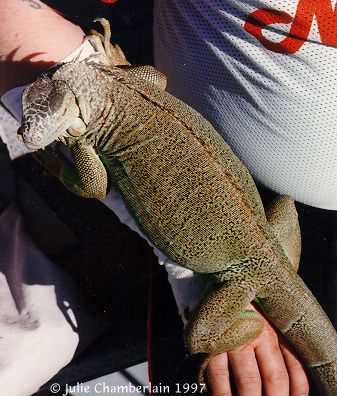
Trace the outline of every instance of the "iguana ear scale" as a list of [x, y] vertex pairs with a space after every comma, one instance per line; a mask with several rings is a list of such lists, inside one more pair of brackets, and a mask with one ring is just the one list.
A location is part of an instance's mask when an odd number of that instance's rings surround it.
[[67, 129], [67, 133], [74, 137], [77, 137], [82, 135], [86, 130], [86, 126], [84, 122], [79, 118], [75, 118], [70, 127]]

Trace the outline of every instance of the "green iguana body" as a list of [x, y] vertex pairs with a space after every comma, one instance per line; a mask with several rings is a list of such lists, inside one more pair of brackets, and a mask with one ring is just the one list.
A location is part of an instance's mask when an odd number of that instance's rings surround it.
[[[27, 145], [36, 149], [42, 148], [58, 138], [70, 148], [79, 177], [77, 192], [82, 191], [83, 196], [101, 198], [105, 196], [111, 183], [118, 188], [141, 228], [157, 247], [177, 263], [198, 272], [209, 274], [218, 281], [218, 287], [204, 299], [192, 317], [186, 331], [186, 341], [191, 352], [217, 353], [234, 348], [256, 336], [261, 329], [251, 318], [249, 327], [242, 313], [255, 298], [267, 316], [292, 344], [307, 367], [314, 373], [325, 395], [337, 396], [336, 378], [337, 344], [336, 332], [323, 311], [292, 267], [284, 249], [296, 251], [299, 245], [288, 240], [297, 233], [285, 229], [284, 224], [298, 225], [292, 201], [284, 197], [272, 208], [268, 222], [258, 193], [250, 174], [215, 130], [201, 115], [159, 87], [149, 69], [132, 69], [114, 67], [89, 60], [62, 65], [50, 77], [44, 76], [31, 85], [24, 94], [24, 116], [20, 133]], [[74, 190], [65, 173], [61, 173], [62, 181]], [[291, 217], [287, 223], [285, 216]], [[280, 241], [285, 236], [286, 241]]]

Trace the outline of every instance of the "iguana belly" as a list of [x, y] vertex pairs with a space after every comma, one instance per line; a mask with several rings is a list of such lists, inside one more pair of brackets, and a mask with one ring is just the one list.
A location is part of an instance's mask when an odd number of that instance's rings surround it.
[[122, 194], [140, 226], [158, 248], [178, 263], [199, 272], [214, 272], [222, 270], [232, 263], [241, 261], [257, 252], [266, 242], [266, 231], [256, 222], [256, 214], [242, 192], [242, 186], [232, 179], [222, 161], [218, 161], [193, 134], [179, 122], [167, 117], [167, 124], [154, 118], [151, 125], [147, 125], [148, 139], [142, 139], [142, 144], [137, 143], [117, 153], [110, 169], [112, 179]]

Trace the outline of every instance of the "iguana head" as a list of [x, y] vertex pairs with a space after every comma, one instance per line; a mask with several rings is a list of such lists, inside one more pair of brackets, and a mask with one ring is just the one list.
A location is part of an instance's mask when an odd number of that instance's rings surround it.
[[61, 138], [66, 135], [71, 134], [71, 131], [75, 131], [75, 135], [79, 135], [78, 130], [83, 130], [84, 124], [80, 117], [80, 111], [74, 94], [64, 81], [60, 80], [53, 80], [47, 76], [42, 76], [24, 90], [22, 101], [23, 107], [23, 113], [22, 124], [18, 131], [18, 135], [22, 137], [24, 143], [29, 149], [36, 150], [43, 148], [57, 139]]

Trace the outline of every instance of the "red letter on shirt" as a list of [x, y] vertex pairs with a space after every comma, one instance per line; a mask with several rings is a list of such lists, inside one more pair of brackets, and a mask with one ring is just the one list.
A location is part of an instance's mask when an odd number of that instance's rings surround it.
[[[294, 18], [286, 12], [268, 9], [262, 9], [255, 11], [249, 15], [244, 27], [246, 31], [255, 37], [267, 48], [273, 51], [283, 53], [294, 53], [299, 50], [308, 38], [314, 17], [316, 18], [322, 44], [337, 47], [337, 5], [334, 11], [330, 0], [299, 0], [296, 14]], [[262, 31], [267, 26], [275, 23], [292, 24], [287, 37], [279, 42], [273, 42], [264, 37]]]

